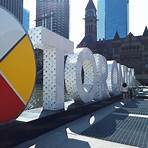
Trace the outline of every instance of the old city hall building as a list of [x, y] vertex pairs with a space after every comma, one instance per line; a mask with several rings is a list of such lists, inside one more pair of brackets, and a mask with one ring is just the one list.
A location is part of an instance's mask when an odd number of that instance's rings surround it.
[[81, 42], [79, 43], [77, 47], [87, 47], [91, 49], [93, 53], [97, 53], [101, 54], [107, 58], [107, 60], [115, 60], [120, 63], [127, 66], [135, 69], [135, 73], [137, 80], [138, 80], [143, 84], [148, 85], [148, 30], [146, 26], [142, 36], [135, 36], [131, 33], [129, 33], [126, 37], [122, 38], [119, 36], [118, 32], [116, 32], [113, 39], [108, 40], [102, 39], [104, 40], [98, 40], [97, 42], [97, 18], [96, 11], [97, 11], [94, 4], [92, 0], [89, 0], [85, 10], [85, 35]]

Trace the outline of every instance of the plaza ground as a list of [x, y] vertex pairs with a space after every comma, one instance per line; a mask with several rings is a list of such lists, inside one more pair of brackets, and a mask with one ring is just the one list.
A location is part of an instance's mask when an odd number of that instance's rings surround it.
[[21, 144], [15, 147], [18, 148], [25, 148], [29, 147], [34, 148], [100, 148], [126, 148], [135, 147], [148, 148], [148, 100], [141, 96], [129, 101], [125, 104], [122, 100], [118, 102], [114, 103], [95, 112], [91, 113], [76, 120], [72, 122], [66, 124], [58, 128], [40, 136], [30, 141]]

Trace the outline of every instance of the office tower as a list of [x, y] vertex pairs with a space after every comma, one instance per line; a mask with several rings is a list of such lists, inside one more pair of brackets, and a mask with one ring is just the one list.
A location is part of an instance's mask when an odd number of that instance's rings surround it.
[[43, 26], [62, 36], [66, 37], [64, 38], [69, 38], [69, 0], [37, 0], [36, 3], [36, 26]]
[[29, 24], [30, 20], [29, 22], [30, 13], [27, 9], [23, 9], [23, 26], [26, 32], [28, 32], [29, 28]]
[[16, 17], [22, 24], [23, 20], [23, 0], [0, 0], [0, 6], [1, 6], [5, 8], [11, 12], [15, 17], [16, 15]]
[[97, 38], [100, 39], [113, 39], [116, 32], [118, 32], [119, 36], [122, 37], [126, 37], [127, 33], [128, 35], [129, 23], [129, 0], [98, 0], [97, 12], [98, 20], [97, 29], [98, 27]]

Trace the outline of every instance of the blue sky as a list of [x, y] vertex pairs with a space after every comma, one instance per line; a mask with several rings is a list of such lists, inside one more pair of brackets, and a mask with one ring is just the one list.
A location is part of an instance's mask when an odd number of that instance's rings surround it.
[[[70, 40], [74, 41], [75, 45], [76, 46], [81, 40], [84, 36], [84, 22], [83, 17], [84, 19], [85, 8], [87, 4], [88, 0], [70, 0], [70, 36]], [[135, 35], [141, 35], [146, 25], [148, 25], [148, 0], [129, 0], [129, 8], [130, 6], [129, 17], [130, 22], [129, 25], [129, 31], [133, 33]], [[35, 26], [35, 11], [36, 5], [35, 1], [37, 0], [24, 0], [24, 7], [31, 11], [30, 24], [30, 26], [31, 28]], [[97, 6], [97, 0], [94, 0], [94, 2]]]

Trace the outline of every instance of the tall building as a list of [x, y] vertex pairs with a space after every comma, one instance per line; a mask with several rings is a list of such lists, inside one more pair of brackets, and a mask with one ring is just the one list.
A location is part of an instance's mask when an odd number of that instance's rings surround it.
[[89, 35], [93, 37], [94, 39], [95, 40], [96, 40], [97, 32], [97, 20], [96, 9], [94, 4], [92, 0], [89, 0], [89, 1], [85, 10], [85, 36], [89, 36]]
[[96, 8], [92, 0], [89, 0], [89, 1], [85, 9], [85, 35], [80, 44], [81, 46], [85, 46], [91, 49], [95, 49], [96, 48], [97, 34], [97, 21]]
[[23, 9], [23, 26], [26, 32], [28, 32], [29, 28], [29, 24], [30, 20], [29, 22], [30, 15], [30, 12], [26, 9]]
[[0, 0], [0, 6], [2, 6], [8, 10], [15, 16], [16, 16], [17, 19], [22, 23], [23, 23], [23, 0]]
[[98, 39], [113, 39], [114, 36], [116, 32], [118, 32], [120, 37], [124, 37], [128, 34], [129, 28], [129, 0], [98, 0], [97, 9], [98, 7], [97, 15], [99, 20], [97, 25], [98, 29], [97, 36]]
[[69, 0], [37, 0], [36, 3], [36, 26], [43, 26], [62, 36], [66, 38], [69, 38]]

